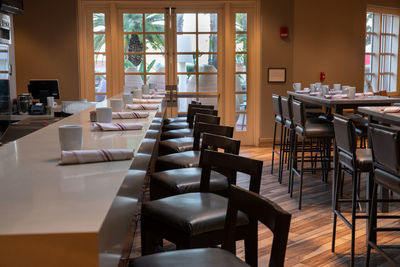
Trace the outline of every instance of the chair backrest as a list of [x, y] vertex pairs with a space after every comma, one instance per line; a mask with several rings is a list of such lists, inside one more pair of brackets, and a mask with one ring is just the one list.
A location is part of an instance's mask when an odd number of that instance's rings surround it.
[[290, 98], [284, 97], [282, 95], [281, 100], [282, 114], [282, 118], [286, 120], [291, 120], [293, 119], [293, 115], [291, 103], [291, 99]]
[[275, 114], [275, 116], [277, 115], [281, 116], [282, 114], [281, 97], [280, 95], [272, 94], [273, 108], [273, 110]]
[[[291, 219], [291, 215], [273, 202], [259, 195], [235, 186], [231, 186], [229, 190], [229, 200], [225, 224], [223, 248], [236, 255], [235, 238], [236, 222], [238, 210], [248, 215], [250, 222], [250, 228], [249, 233], [251, 233], [257, 242], [258, 221], [262, 222], [265, 226], [269, 228], [273, 234], [272, 248], [271, 249], [269, 265], [273, 267], [280, 266], [278, 267], [284, 266], [285, 256]], [[258, 256], [257, 246], [248, 249], [253, 249], [257, 251], [249, 251], [248, 256], [246, 253], [246, 262], [251, 266], [257, 266]], [[245, 252], [248, 252], [247, 247]]]
[[292, 99], [292, 104], [293, 120], [296, 125], [304, 127], [305, 125], [305, 116], [304, 105], [302, 102]]
[[[189, 128], [193, 128], [195, 116], [200, 113], [201, 114], [206, 114], [216, 116], [218, 115], [218, 111], [213, 109], [194, 107], [192, 107], [190, 111], [189, 113], [188, 111], [187, 121], [189, 125]], [[211, 107], [210, 105], [209, 107]]]
[[194, 129], [193, 136], [194, 136], [193, 149], [199, 151], [200, 149], [200, 138], [202, 134], [203, 133], [207, 133], [224, 136], [227, 137], [233, 137], [233, 134], [234, 128], [229, 126], [225, 126], [206, 123], [200, 122], [196, 122]]
[[219, 125], [220, 123], [220, 117], [212, 115], [205, 114], [199, 113], [198, 112], [195, 116], [195, 120], [196, 122], [200, 122], [212, 124]]
[[335, 139], [336, 145], [339, 150], [344, 152], [353, 157], [355, 161], [355, 153], [357, 146], [357, 137], [355, 131], [354, 123], [348, 118], [338, 114], [334, 114], [334, 122], [333, 120], [334, 127]]
[[258, 194], [260, 190], [260, 185], [262, 173], [263, 163], [262, 161], [252, 159], [228, 153], [223, 153], [206, 149], [202, 153], [202, 172], [200, 186], [200, 192], [208, 192], [210, 188], [210, 174], [211, 170], [216, 169], [224, 170], [230, 173], [235, 173], [239, 172], [250, 175], [249, 190], [253, 192]]
[[400, 130], [380, 125], [369, 123], [369, 130], [371, 138], [373, 155], [374, 159], [374, 166], [385, 170], [395, 174], [400, 172]]

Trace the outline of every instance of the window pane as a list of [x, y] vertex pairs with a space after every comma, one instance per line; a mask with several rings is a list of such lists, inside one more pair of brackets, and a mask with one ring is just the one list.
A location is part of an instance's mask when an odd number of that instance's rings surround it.
[[235, 110], [238, 111], [246, 111], [247, 107], [247, 101], [246, 103], [247, 98], [247, 94], [236, 94], [236, 98], [235, 96], [236, 101]]
[[392, 64], [393, 56], [389, 55], [381, 55], [380, 58], [380, 72], [391, 72], [392, 70]]
[[146, 55], [146, 72], [165, 72], [165, 56], [163, 55]]
[[177, 37], [177, 52], [196, 52], [196, 35], [194, 34], [178, 34]]
[[123, 14], [123, 28], [124, 32], [143, 32], [143, 14]]
[[183, 55], [177, 55], [177, 71], [180, 72], [195, 72], [196, 56], [195, 54], [185, 54]]
[[184, 74], [186, 75], [177, 75], [178, 81], [178, 92], [196, 92], [196, 75], [191, 75], [193, 74], [188, 75]]
[[155, 88], [155, 89], [159, 91], [161, 90], [165, 90], [165, 76], [164, 74], [162, 75], [148, 75], [146, 80], [148, 85], [149, 84], [152, 83], [156, 85]]
[[178, 103], [177, 101], [178, 108], [178, 112], [187, 112], [188, 108], [188, 105], [192, 102], [190, 101], [194, 101], [197, 99], [195, 98], [178, 98]]
[[165, 50], [165, 35], [163, 34], [147, 34], [146, 37], [146, 52], [164, 52]]
[[204, 14], [200, 13], [199, 15], [198, 13], [198, 20], [199, 24], [198, 31], [201, 32], [217, 32], [217, 14], [215, 13], [208, 13]]
[[199, 45], [199, 52], [217, 52], [217, 34], [200, 34], [198, 35]]
[[124, 66], [125, 72], [132, 73], [143, 72], [143, 55], [125, 55], [124, 58]]
[[106, 38], [105, 34], [94, 34], [94, 52], [105, 52], [106, 50]]
[[107, 88], [106, 75], [95, 75], [95, 92], [98, 93], [105, 93], [107, 92]]
[[210, 97], [206, 98], [199, 98], [199, 101], [204, 105], [213, 105], [215, 110], [219, 109], [218, 108], [218, 99], [215, 97]]
[[93, 32], [105, 32], [105, 14], [103, 13], [93, 13]]
[[236, 117], [235, 130], [238, 131], [246, 131], [247, 127], [247, 114], [245, 113], [237, 113], [235, 117]]
[[374, 50], [371, 49], [373, 49], [372, 44], [373, 46], [373, 35], [371, 34], [367, 34], [366, 37], [366, 42], [365, 51], [366, 53], [370, 53]]
[[380, 83], [379, 90], [381, 91], [385, 90], [387, 91], [391, 91], [390, 85], [391, 83], [392, 75], [380, 75]]
[[177, 14], [177, 32], [196, 32], [196, 14], [192, 13], [192, 14], [185, 13], [187, 14]]
[[370, 55], [365, 55], [365, 73], [371, 73], [372, 71], [372, 63], [373, 57]]
[[141, 75], [125, 75], [125, 87], [129, 87], [135, 89], [141, 89], [141, 88], [144, 83], [143, 78], [145, 78]]
[[246, 72], [247, 66], [247, 54], [236, 54], [236, 72]]
[[207, 75], [199, 75], [199, 91], [202, 92], [217, 92], [218, 88], [218, 79], [217, 75], [211, 74]]
[[236, 52], [243, 52], [247, 51], [247, 34], [236, 34]]
[[215, 54], [200, 54], [199, 57], [199, 72], [217, 72], [217, 68], [218, 64], [217, 63], [217, 55]]
[[105, 95], [96, 95], [95, 98], [96, 103], [97, 102], [101, 102], [107, 99], [107, 96]]
[[235, 89], [237, 92], [246, 91], [247, 91], [247, 75], [245, 74], [236, 74]]
[[391, 36], [382, 35], [381, 38], [381, 53], [392, 53], [393, 51], [392, 46], [393, 48], [393, 37]]
[[165, 25], [164, 18], [164, 14], [160, 14], [154, 13], [156, 14], [145, 14], [145, 31], [148, 32], [164, 32], [164, 23]]
[[106, 55], [102, 54], [96, 54], [95, 56], [94, 54], [95, 68], [95, 73], [105, 73], [106, 71]]
[[124, 37], [124, 52], [143, 52], [143, 35], [141, 34], [125, 34]]
[[367, 75], [365, 76], [364, 85], [364, 92], [368, 92], [370, 90], [368, 90], [371, 85], [372, 88], [372, 75]]
[[236, 23], [235, 22], [236, 27], [236, 31], [247, 31], [247, 13], [236, 13], [236, 19], [235, 17]]
[[374, 14], [371, 12], [367, 12], [366, 25], [366, 31], [368, 32], [372, 32], [373, 30]]

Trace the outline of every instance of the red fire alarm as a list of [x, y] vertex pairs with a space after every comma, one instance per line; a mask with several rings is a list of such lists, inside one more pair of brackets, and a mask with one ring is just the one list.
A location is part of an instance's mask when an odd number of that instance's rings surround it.
[[320, 80], [321, 82], [325, 81], [326, 77], [325, 72], [321, 72], [320, 75]]
[[288, 38], [288, 27], [284, 26], [280, 27], [280, 38], [281, 38], [283, 39]]

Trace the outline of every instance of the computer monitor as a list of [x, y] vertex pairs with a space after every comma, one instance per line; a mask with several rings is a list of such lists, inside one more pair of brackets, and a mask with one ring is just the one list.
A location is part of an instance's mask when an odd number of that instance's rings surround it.
[[60, 98], [59, 91], [59, 87], [58, 80], [30, 80], [29, 84], [28, 85], [28, 89], [29, 93], [31, 93], [33, 98], [35, 99], [39, 99], [42, 104], [47, 105], [47, 97], [51, 96], [55, 98], [55, 99], [59, 99]]

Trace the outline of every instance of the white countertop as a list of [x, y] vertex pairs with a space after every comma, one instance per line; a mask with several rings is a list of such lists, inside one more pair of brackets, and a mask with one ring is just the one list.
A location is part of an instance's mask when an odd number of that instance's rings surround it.
[[[156, 112], [150, 110], [150, 115], [147, 119], [129, 120], [114, 120], [118, 122], [141, 122], [145, 125], [141, 131], [111, 132], [91, 132], [90, 127], [89, 112], [95, 108], [92, 107], [35, 132], [20, 139], [0, 147], [0, 235], [42, 234], [59, 233], [82, 233], [98, 232], [109, 209], [133, 160], [64, 166], [58, 165], [60, 154], [58, 135], [58, 126], [67, 124], [82, 125], [83, 129], [83, 149], [131, 148], [137, 150]], [[106, 106], [105, 101], [96, 106]]]

